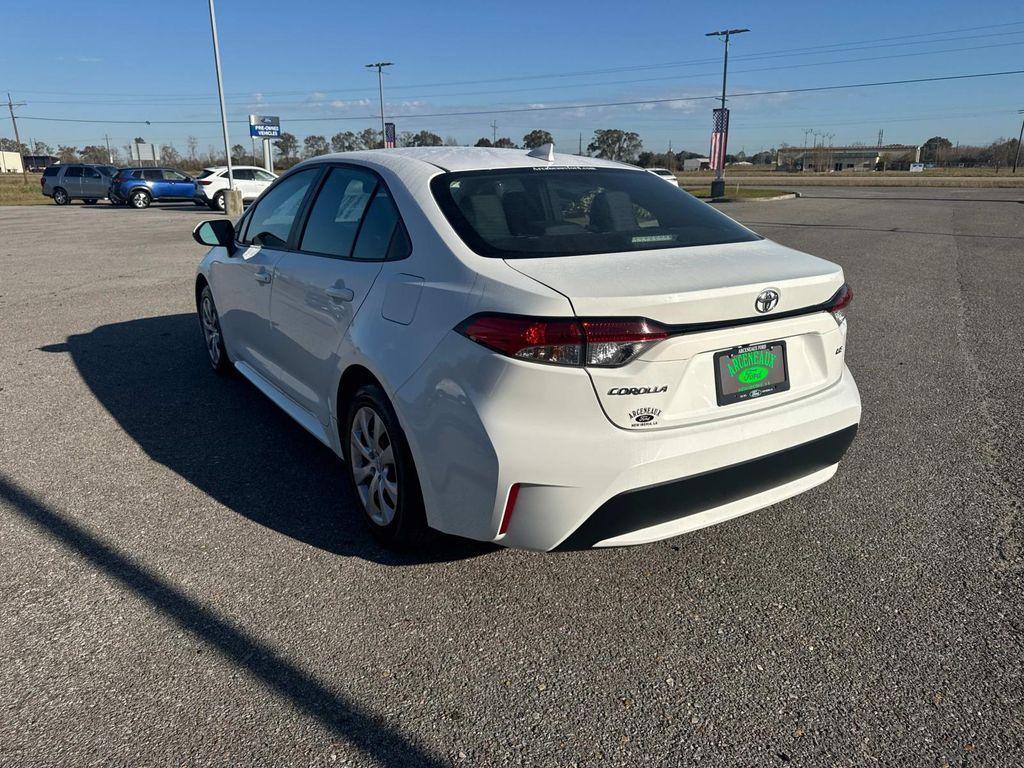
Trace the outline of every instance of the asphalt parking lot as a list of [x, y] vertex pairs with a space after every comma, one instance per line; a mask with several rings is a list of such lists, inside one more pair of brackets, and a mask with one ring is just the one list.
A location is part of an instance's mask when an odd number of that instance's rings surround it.
[[137, 211], [98, 206], [0, 208], [0, 765], [660, 766], [705, 765], [903, 766], [1020, 765], [1024, 760], [1022, 499], [1024, 495], [1023, 389], [1024, 193], [1020, 190], [815, 188], [800, 200], [729, 205], [725, 210], [770, 238], [842, 263], [855, 292], [848, 355], [865, 403], [862, 430], [835, 479], [803, 496], [719, 526], [655, 545], [607, 551], [537, 554], [446, 541], [416, 560], [377, 549], [360, 527], [335, 458], [245, 382], [220, 380], [208, 369], [194, 316], [191, 280], [202, 251], [189, 237], [194, 224], [211, 214], [187, 204]]

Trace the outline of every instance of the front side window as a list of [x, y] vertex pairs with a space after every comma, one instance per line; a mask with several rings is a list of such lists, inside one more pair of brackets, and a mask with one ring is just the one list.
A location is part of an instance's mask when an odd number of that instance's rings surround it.
[[188, 178], [183, 174], [179, 172], [172, 170], [163, 170], [163, 179], [171, 181], [184, 181]]
[[450, 223], [467, 245], [480, 255], [502, 258], [525, 258], [623, 252], [717, 244], [759, 240], [759, 236], [678, 188], [643, 170], [586, 168], [533, 168], [439, 174], [431, 182], [432, 191]]
[[320, 173], [320, 167], [312, 167], [297, 172], [284, 178], [261, 198], [250, 215], [244, 242], [259, 245], [282, 247], [286, 245], [293, 225], [310, 186]]
[[94, 168], [87, 167], [83, 169], [83, 177], [90, 178], [102, 178], [101, 174], [98, 170]]
[[299, 250], [330, 256], [349, 257], [365, 210], [377, 185], [377, 178], [370, 172], [354, 168], [334, 167], [323, 185], [311, 210]]
[[159, 181], [164, 179], [163, 171], [159, 169], [147, 169], [142, 172], [142, 179], [149, 181]]

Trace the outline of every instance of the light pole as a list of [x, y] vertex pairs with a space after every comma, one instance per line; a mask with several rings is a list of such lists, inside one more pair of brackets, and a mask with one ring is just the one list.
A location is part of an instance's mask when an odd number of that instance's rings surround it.
[[[223, 88], [219, 47], [214, 4], [214, 0], [208, 0], [214, 55], [217, 85], [225, 150], [229, 184], [228, 192], [225, 197], [225, 212], [229, 215], [239, 215], [241, 211], [241, 201], [234, 184], [233, 171]], [[235, 204], [237, 196], [237, 207]]]
[[370, 64], [366, 64], [365, 67], [371, 69], [375, 68], [378, 73], [379, 94], [380, 104], [381, 129], [382, 139], [382, 148], [386, 147], [386, 132], [383, 94], [382, 77], [382, 71], [384, 67], [393, 66], [393, 62], [377, 62]]
[[[1022, 118], [1021, 131], [1020, 129], [1012, 172], [1015, 174], [1017, 169], [1021, 152], [1021, 142], [1024, 137], [1024, 118]], [[1024, 110], [1018, 110], [1018, 114], [1024, 115]]]
[[[730, 29], [706, 33], [706, 36], [712, 36], [724, 38], [724, 59], [721, 104], [723, 119], [725, 114], [726, 94], [729, 42], [732, 35], [744, 33], [751, 30], [744, 28]], [[718, 152], [722, 158], [717, 164], [716, 175], [711, 187], [711, 198], [723, 197], [725, 192], [724, 170], [727, 136], [727, 123], [725, 123], [720, 138], [721, 146]]]
[[25, 102], [14, 103], [8, 91], [8, 106], [15, 136], [15, 141], [18, 147], [18, 151], [22, 166], [23, 181], [27, 182], [27, 170], [25, 166], [24, 157], [22, 153], [22, 146], [20, 140], [15, 113], [14, 111], [15, 107], [25, 106]]

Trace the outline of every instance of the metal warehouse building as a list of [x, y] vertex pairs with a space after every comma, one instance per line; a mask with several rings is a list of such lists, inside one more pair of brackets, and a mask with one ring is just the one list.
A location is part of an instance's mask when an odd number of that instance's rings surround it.
[[819, 171], [841, 171], [845, 170], [872, 171], [881, 168], [893, 168], [920, 161], [921, 146], [890, 144], [881, 146], [839, 146], [789, 147], [778, 149], [777, 167], [786, 170]]

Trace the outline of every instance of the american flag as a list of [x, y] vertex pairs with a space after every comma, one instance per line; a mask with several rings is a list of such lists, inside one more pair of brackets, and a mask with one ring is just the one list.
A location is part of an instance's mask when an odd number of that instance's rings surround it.
[[729, 110], [720, 108], [713, 110], [713, 131], [711, 136], [710, 167], [713, 171], [724, 167], [728, 134]]

